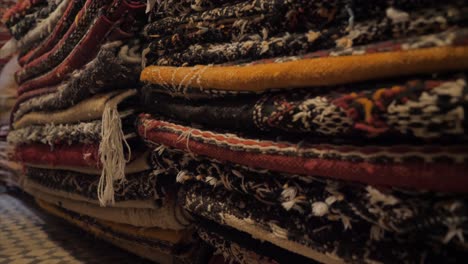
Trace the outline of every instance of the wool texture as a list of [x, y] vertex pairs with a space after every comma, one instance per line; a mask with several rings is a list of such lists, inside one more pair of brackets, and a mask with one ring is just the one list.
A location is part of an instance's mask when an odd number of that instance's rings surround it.
[[463, 175], [466, 165], [466, 151], [463, 146], [414, 146], [410, 145], [388, 146], [363, 146], [320, 144], [310, 144], [305, 141], [297, 144], [289, 142], [252, 139], [229, 134], [197, 129], [153, 118], [149, 115], [141, 114], [138, 129], [140, 135], [148, 144], [156, 147], [162, 145], [227, 162], [237, 163], [254, 168], [294, 174], [328, 177], [345, 180], [362, 182], [373, 185], [397, 186], [445, 191], [456, 191], [463, 192], [467, 190], [460, 183], [466, 181]]

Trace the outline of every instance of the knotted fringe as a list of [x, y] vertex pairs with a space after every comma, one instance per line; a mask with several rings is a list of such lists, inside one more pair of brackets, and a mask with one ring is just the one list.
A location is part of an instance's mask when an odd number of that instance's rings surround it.
[[[125, 180], [125, 165], [129, 160], [131, 156], [131, 150], [122, 130], [122, 123], [117, 108], [118, 102], [111, 102], [106, 103], [102, 117], [101, 140], [99, 147], [100, 160], [102, 165], [102, 171], [98, 186], [98, 198], [101, 206], [105, 206], [109, 204], [113, 205], [115, 203], [113, 182], [116, 180]], [[128, 151], [128, 159], [125, 159], [124, 148], [124, 144]]]

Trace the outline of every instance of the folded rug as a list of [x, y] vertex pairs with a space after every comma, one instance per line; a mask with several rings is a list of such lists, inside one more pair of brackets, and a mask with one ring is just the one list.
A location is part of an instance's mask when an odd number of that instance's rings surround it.
[[[287, 20], [288, 27], [282, 30], [304, 30], [312, 28], [323, 28], [330, 24], [353, 24], [353, 22], [371, 18], [379, 18], [387, 16], [396, 19], [396, 15], [391, 12], [398, 13], [397, 10], [401, 10], [400, 21], [408, 18], [403, 11], [411, 11], [431, 7], [441, 7], [440, 1], [375, 1], [371, 3], [365, 0], [353, 1], [305, 1], [301, 0], [283, 1], [266, 0], [258, 1], [247, 0], [225, 1], [212, 1], [202, 0], [194, 3], [190, 1], [166, 1], [152, 9], [154, 15], [158, 13], [165, 18], [153, 18], [154, 22], [149, 23], [146, 27], [146, 33], [160, 35], [171, 34], [176, 30], [195, 28], [203, 23], [207, 27], [215, 28], [217, 25], [228, 24], [238, 20], [253, 23], [261, 21], [257, 17], [262, 16], [267, 21], [275, 20], [282, 24]], [[461, 4], [461, 1], [445, 1], [444, 4]], [[169, 15], [175, 12], [184, 13], [183, 15]]]
[[[44, 169], [31, 167], [27, 167], [25, 173], [30, 181], [50, 189], [66, 192], [84, 197], [90, 200], [95, 200], [94, 203], [98, 204], [97, 192], [99, 181], [98, 175], [85, 174], [76, 172], [51, 169]], [[131, 201], [147, 201], [154, 200], [154, 204], [163, 202], [166, 198], [164, 186], [169, 190], [171, 189], [171, 184], [174, 180], [169, 177], [158, 177], [146, 169], [142, 171], [126, 175], [126, 181], [118, 181], [114, 182], [114, 193], [116, 202]]]
[[446, 236], [446, 224], [449, 222], [461, 229], [467, 228], [467, 212], [463, 205], [467, 198], [465, 194], [447, 193], [436, 193], [427, 191], [377, 187], [361, 184], [317, 177], [274, 173], [267, 170], [258, 170], [236, 164], [201, 157], [194, 154], [168, 148], [160, 148], [152, 156], [152, 164], [157, 172], [163, 171], [170, 175], [177, 175], [178, 182], [188, 186], [198, 183], [202, 183], [213, 188], [237, 193], [248, 199], [254, 200], [265, 206], [273, 206], [284, 213], [289, 212], [290, 217], [297, 216], [308, 219], [310, 225], [318, 225], [313, 219], [324, 218], [330, 221], [342, 222], [345, 228], [350, 228], [355, 223], [366, 223], [389, 233], [406, 234], [413, 233], [414, 237], [443, 240]]
[[[261, 8], [261, 3], [272, 5], [273, 1], [263, 1], [258, 3], [253, 1], [243, 0], [235, 0], [231, 1], [223, 0], [201, 0], [194, 2], [191, 0], [167, 0], [159, 2], [156, 6], [156, 0], [150, 0], [148, 3], [148, 11], [152, 17], [150, 20], [155, 20], [159, 17], [168, 16], [175, 17], [185, 15], [189, 15], [194, 13], [201, 12], [224, 6], [227, 4], [232, 5], [241, 2], [246, 2], [252, 4], [258, 4], [254, 7]], [[343, 1], [314, 1], [315, 9], [322, 9], [323, 16], [328, 13], [333, 13], [334, 9], [347, 5], [354, 10], [357, 10], [354, 13], [357, 18], [371, 14], [385, 14], [385, 8], [392, 7], [406, 10], [421, 7], [433, 6], [441, 3], [435, 0], [426, 0], [422, 1], [414, 0], [400, 0], [394, 1], [380, 0], [370, 3], [366, 0], [355, 0], [351, 2]], [[274, 6], [300, 5], [303, 4], [311, 4], [304, 1], [287, 1], [287, 3], [279, 2]], [[261, 10], [265, 10], [264, 6]]]
[[224, 129], [229, 131], [247, 133], [264, 136], [266, 132], [272, 132], [276, 136], [286, 132], [333, 137], [337, 137], [341, 140], [348, 138], [355, 141], [359, 138], [374, 138], [385, 135], [393, 140], [405, 138], [437, 139], [466, 140], [464, 115], [466, 104], [466, 77], [462, 75], [445, 79], [441, 78], [414, 79], [404, 82], [390, 81], [343, 85], [320, 92], [297, 90], [279, 93], [265, 93], [259, 96], [255, 95], [231, 97], [207, 100], [184, 100], [170, 97], [148, 86], [142, 92], [146, 110], [188, 124], [195, 124], [210, 129]]
[[139, 134], [151, 145], [162, 145], [223, 161], [231, 162], [259, 169], [267, 169], [272, 171], [303, 175], [313, 175], [362, 182], [373, 185], [381, 185], [407, 187], [445, 191], [467, 191], [462, 183], [466, 181], [463, 172], [466, 168], [466, 155], [467, 151], [464, 146], [440, 146], [436, 145], [420, 146], [403, 145], [389, 146], [362, 146], [318, 144], [279, 142], [244, 138], [231, 134], [225, 134], [184, 126], [153, 118], [146, 114], [141, 114], [138, 127]]
[[22, 56], [19, 60], [20, 65], [24, 66], [25, 64], [30, 62], [48, 51], [54, 47], [58, 42], [66, 33], [68, 29], [72, 24], [76, 18], [76, 16], [83, 6], [86, 0], [70, 0], [65, 11], [63, 13], [60, 19], [57, 23], [50, 35], [43, 40], [38, 46], [28, 51], [26, 55]]
[[328, 86], [390, 77], [409, 76], [407, 75], [450, 71], [467, 69], [468, 51], [466, 44], [467, 30], [463, 30], [446, 32], [438, 35], [431, 35], [407, 40], [403, 42], [390, 42], [375, 44], [376, 46], [334, 50], [298, 57], [274, 59], [233, 66], [214, 66], [208, 65], [189, 67], [178, 67], [150, 66], [144, 69], [141, 75], [141, 80], [147, 83], [155, 84], [167, 90], [183, 93], [188, 87], [212, 94], [235, 92], [263, 92], [270, 89], [290, 89], [300, 87], [317, 90], [317, 86]]
[[[29, 9], [24, 17], [19, 16], [20, 20], [15, 23], [7, 20], [6, 24], [14, 38], [10, 39], [0, 50], [0, 59], [11, 55], [18, 51], [21, 58], [28, 50], [30, 48], [36, 45], [50, 33], [54, 24], [59, 20], [70, 0], [61, 0], [59, 1], [51, 1], [35, 5], [31, 5], [26, 9]], [[12, 7], [12, 14], [10, 17], [18, 17], [17, 12], [19, 11]]]
[[248, 263], [263, 264], [286, 263], [288, 262], [299, 263], [317, 263], [317, 262], [297, 254], [291, 252], [276, 246], [268, 242], [256, 240], [246, 233], [240, 232], [235, 229], [219, 225], [215, 222], [199, 218], [197, 222], [199, 226], [197, 232], [200, 238], [215, 248], [214, 255], [220, 255], [224, 261], [220, 263], [229, 263], [250, 264]]
[[138, 50], [140, 45], [136, 42], [124, 43], [117, 41], [103, 45], [98, 54], [92, 61], [85, 65], [82, 69], [75, 71], [69, 79], [56, 86], [32, 91], [25, 93], [19, 97], [13, 112], [13, 121], [17, 120], [24, 115], [33, 111], [50, 111], [62, 109], [72, 106], [96, 94], [118, 89], [127, 89], [125, 88], [136, 86], [138, 82], [138, 77], [141, 67], [139, 66], [141, 54]]
[[[10, 131], [9, 123], [7, 117], [10, 113], [16, 100], [16, 91], [17, 85], [14, 79], [13, 73], [19, 66], [16, 61], [17, 59], [17, 55], [12, 58], [7, 60], [7, 62], [4, 66], [0, 61], [0, 67], [1, 71], [0, 76], [0, 182], [9, 186], [13, 186], [18, 187], [21, 182], [21, 165], [16, 162], [12, 159], [14, 152], [14, 146], [10, 145], [5, 141]], [[14, 4], [12, 3], [0, 2], [0, 10], [3, 6], [1, 5]], [[0, 32], [0, 43], [2, 33]], [[0, 26], [0, 31], [2, 27]]]
[[18, 145], [38, 143], [46, 144], [52, 146], [59, 144], [66, 144], [71, 145], [74, 143], [90, 144], [98, 142], [101, 138], [101, 134], [102, 122], [99, 120], [89, 122], [83, 122], [75, 124], [61, 124], [57, 125], [51, 124], [27, 126], [27, 127], [11, 131], [8, 135], [8, 142], [13, 146]]
[[[70, 145], [56, 145], [53, 147], [42, 144], [32, 144], [17, 146], [15, 150], [15, 159], [28, 165], [33, 167], [55, 169], [59, 169], [70, 170], [87, 174], [101, 174], [103, 167], [111, 165], [105, 165], [102, 160], [102, 156], [106, 154], [99, 150], [100, 146], [96, 143], [92, 144], [83, 144], [78, 143]], [[123, 154], [125, 159], [122, 170], [119, 169], [118, 173], [133, 173], [140, 172], [148, 168], [145, 162], [145, 156], [137, 149], [131, 153], [127, 152]], [[112, 170], [120, 164], [113, 164]]]
[[[33, 71], [36, 77], [25, 82], [21, 72], [18, 77], [22, 83], [19, 89], [19, 94], [42, 87], [55, 85], [66, 79], [73, 71], [82, 67], [96, 56], [99, 50], [98, 47], [106, 40], [113, 40], [132, 37], [134, 32], [125, 32], [117, 27], [118, 22], [126, 26], [130, 22], [135, 22], [135, 18], [145, 5], [130, 3], [118, 1], [115, 5], [110, 6], [103, 15], [98, 15], [99, 6], [96, 6], [96, 18], [92, 19], [84, 15], [86, 21], [81, 24], [85, 24], [80, 32], [83, 34], [72, 34], [75, 32], [74, 23], [58, 44], [50, 51], [25, 66], [22, 72], [27, 71]], [[85, 5], [82, 10], [86, 15], [87, 6]], [[130, 23], [129, 29], [136, 30]], [[71, 36], [78, 36], [75, 41]], [[93, 24], [88, 26], [87, 21]], [[95, 1], [100, 3], [103, 5], [102, 1]]]
[[[60, 198], [70, 200], [77, 202], [82, 202], [93, 205], [100, 206], [100, 202], [94, 199], [90, 198], [77, 194], [62, 190], [47, 187], [28, 177], [24, 177], [24, 189], [29, 190], [32, 194], [35, 190], [43, 194], [52, 196], [56, 198]], [[126, 212], [135, 213], [129, 208], [138, 209], [153, 209], [160, 208], [162, 204], [159, 204], [153, 200], [129, 200], [125, 201], [121, 201], [115, 202], [112, 206], [108, 206], [104, 208], [117, 208], [124, 209], [120, 212]], [[138, 220], [137, 219], [138, 225], [145, 225], [144, 222], [147, 219], [141, 220], [142, 219]], [[182, 217], [178, 218], [182, 220]]]
[[[43, 72], [56, 66], [63, 61], [66, 57], [81, 40], [96, 20], [98, 13], [101, 9], [105, 10], [104, 6], [111, 1], [99, 1], [87, 0], [80, 11], [74, 19], [76, 23], [71, 23], [66, 32], [58, 42], [56, 45], [49, 47], [49, 51], [43, 54], [31, 62], [25, 65], [21, 71], [17, 73], [17, 77], [21, 84], [26, 78], [22, 77], [32, 66], [36, 66], [39, 69], [43, 68]], [[42, 71], [34, 71], [35, 68], [30, 69], [31, 74], [40, 74]]]
[[[0, 20], [0, 50], [6, 42], [11, 38], [11, 36], [3, 20]], [[1, 0], [0, 3], [0, 14], [5, 14], [9, 8], [15, 5], [15, 1], [9, 0]], [[0, 61], [0, 69], [2, 69], [4, 64], [8, 62], [8, 58], [1, 58]]]
[[17, 62], [17, 55], [7, 61], [5, 65], [0, 65], [0, 67], [2, 66], [0, 74], [0, 125], [9, 124], [7, 117], [14, 107], [15, 102], [17, 98], [16, 90], [18, 86], [15, 81], [13, 73], [20, 67]]
[[[193, 263], [189, 260], [194, 259], [197, 254], [201, 254], [204, 252], [196, 252], [200, 247], [193, 248], [191, 242], [192, 239], [189, 233], [182, 236], [175, 231], [162, 230], [158, 228], [140, 228], [87, 217], [56, 206], [37, 198], [37, 203], [45, 210], [50, 213], [64, 219], [77, 226], [93, 234], [98, 237], [108, 241], [113, 244], [135, 253], [143, 257], [150, 259], [159, 263]], [[177, 243], [172, 242], [177, 240]]]
[[230, 4], [244, 1], [242, 0], [201, 0], [195, 2], [191, 0], [167, 0], [158, 2], [155, 0], [147, 1], [147, 7], [146, 12], [149, 17], [149, 21], [157, 20], [161, 18], [170, 16], [174, 17], [180, 15], [186, 15], [196, 11], [203, 11], [214, 7], [218, 7], [230, 3]]
[[[144, 193], [139, 193], [133, 185], [136, 181], [134, 176], [130, 182], [124, 184], [120, 183], [115, 192], [120, 192], [115, 204], [111, 207], [101, 207], [96, 196], [98, 178], [95, 185], [80, 181], [81, 186], [76, 183], [72, 188], [68, 182], [74, 179], [69, 176], [74, 174], [62, 171], [63, 178], [58, 172], [43, 170], [36, 174], [38, 169], [28, 168], [27, 175], [23, 186], [26, 191], [35, 197], [42, 199], [72, 211], [95, 218], [142, 227], [158, 227], [163, 229], [180, 230], [187, 228], [190, 224], [192, 219], [185, 211], [175, 204], [173, 199], [166, 196], [156, 197], [143, 197]], [[129, 189], [129, 194], [122, 195], [123, 189]], [[62, 184], [55, 182], [51, 182], [53, 179], [60, 180]], [[91, 182], [93, 176], [86, 175], [90, 180]], [[78, 192], [86, 193], [84, 194], [74, 194]], [[138, 176], [144, 177], [142, 174]]]
[[3, 13], [2, 18], [2, 22], [6, 24], [9, 27], [15, 24], [27, 15], [37, 11], [37, 9], [42, 7], [47, 4], [47, 0], [21, 0], [17, 1], [9, 1], [17, 4], [11, 5], [10, 4], [10, 8]]
[[[142, 171], [135, 165], [129, 165], [125, 171], [125, 164], [139, 155], [138, 145], [126, 141], [134, 138], [135, 133], [126, 134], [122, 128], [122, 118], [127, 118], [131, 122], [134, 109], [132, 101], [136, 93], [135, 89], [111, 92], [106, 94], [99, 94], [64, 110], [47, 112], [31, 112], [25, 115], [13, 124], [14, 131], [9, 141], [18, 143], [16, 150], [16, 157], [23, 162], [38, 167], [71, 170], [91, 174], [101, 174], [98, 197], [105, 204], [108, 200], [113, 202], [113, 189], [111, 184], [114, 180], [123, 179], [125, 172], [129, 173]], [[129, 155], [132, 151], [130, 144], [134, 145], [134, 155]], [[45, 133], [49, 133], [46, 138], [41, 138]], [[52, 145], [38, 144], [38, 142], [46, 143]], [[97, 138], [100, 142], [91, 142]], [[92, 122], [87, 124], [83, 122]]]
[[[116, 91], [104, 94], [98, 94], [75, 105], [67, 109], [48, 112], [44, 111], [38, 112], [32, 112], [25, 115], [11, 125], [16, 129], [18, 129], [33, 125], [43, 125], [51, 123], [56, 124], [63, 124], [90, 121], [101, 119], [106, 108], [111, 106], [115, 107], [120, 104], [125, 105], [125, 100], [131, 100], [136, 93], [136, 90], [126, 90], [122, 91]], [[124, 116], [132, 113], [133, 112], [132, 108], [123, 109], [127, 110], [123, 112]]]
[[[467, 254], [463, 239], [446, 246], [440, 241], [433, 242], [412, 237], [412, 234], [401, 236], [384, 233], [380, 229], [370, 228], [367, 224], [363, 225], [359, 222], [353, 222], [347, 227], [340, 221], [322, 221], [312, 218], [296, 217], [291, 213], [283, 213], [273, 206], [267, 206], [256, 201], [221, 189], [214, 189], [210, 185], [199, 184], [183, 185], [178, 197], [185, 208], [194, 213], [223, 225], [229, 226], [251, 235], [259, 240], [268, 242], [293, 252], [323, 263], [358, 263], [374, 261], [388, 263], [399, 262], [418, 263], [425, 259], [436, 262], [440, 261], [456, 263], [459, 258]], [[449, 230], [448, 237], [453, 238]]]
[[[190, 17], [190, 22], [186, 25], [178, 25], [174, 32], [166, 36], [161, 37], [150, 30], [146, 33], [153, 41], [149, 47], [150, 52], [147, 56], [149, 63], [164, 66], [188, 66], [200, 64], [217, 64], [235, 61], [249, 61], [280, 56], [292, 56], [314, 51], [333, 48], [348, 48], [391, 39], [395, 40], [404, 38], [436, 33], [449, 29], [453, 29], [465, 25], [468, 19], [466, 5], [455, 5], [441, 6], [404, 13], [405, 19], [395, 18], [389, 15], [391, 11], [387, 9], [387, 15], [381, 18], [349, 23], [347, 17], [344, 23], [336, 22], [326, 24], [332, 19], [324, 16], [319, 9], [313, 8], [309, 10], [302, 7], [294, 12], [287, 12], [288, 17], [275, 20], [263, 14], [256, 17], [229, 19], [214, 21], [197, 22], [195, 18]], [[317, 16], [309, 13], [318, 12], [322, 21], [316, 21]], [[171, 17], [154, 22], [159, 23], [166, 20], [178, 20]], [[170, 29], [172, 25], [165, 25], [164, 30]], [[305, 1], [314, 5], [316, 1]], [[237, 11], [228, 14], [237, 14], [241, 12]], [[343, 7], [343, 11], [349, 10]]]
[[60, 19], [66, 10], [68, 5], [71, 0], [62, 0], [60, 1], [56, 1], [56, 4], [49, 4], [47, 11], [49, 12], [46, 17], [42, 20], [37, 20], [37, 25], [32, 28], [25, 35], [20, 38], [16, 44], [20, 51], [19, 56], [22, 57], [31, 49], [35, 47], [45, 39], [51, 32], [53, 27]]
[[11, 34], [15, 37], [15, 39], [19, 40], [25, 36], [30, 30], [36, 26], [39, 21], [43, 19], [48, 17], [57, 7], [57, 3], [64, 1], [62, 0], [57, 1], [48, 1], [41, 5], [32, 5], [27, 9], [31, 8], [32, 9], [30, 13], [27, 10], [27, 14], [18, 21], [13, 25], [9, 25], [8, 21], [7, 24], [10, 29]]
[[13, 186], [18, 187], [21, 185], [22, 179], [22, 167], [19, 163], [15, 162], [12, 158], [14, 153], [12, 146], [8, 144], [4, 141], [4, 138], [0, 137], [0, 182], [9, 186]]

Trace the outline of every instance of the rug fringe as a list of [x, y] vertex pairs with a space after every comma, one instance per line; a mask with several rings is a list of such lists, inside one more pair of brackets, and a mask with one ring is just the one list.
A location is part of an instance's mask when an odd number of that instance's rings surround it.
[[122, 128], [121, 119], [117, 109], [117, 103], [109, 103], [106, 104], [102, 117], [101, 142], [99, 146], [99, 153], [102, 166], [102, 171], [98, 187], [98, 198], [101, 206], [112, 205], [115, 203], [113, 182], [116, 180], [125, 180], [125, 176], [124, 172], [125, 168], [125, 164], [130, 160], [125, 159], [124, 148], [124, 144], [128, 151], [128, 159], [131, 157], [131, 150], [129, 145], [125, 138]]

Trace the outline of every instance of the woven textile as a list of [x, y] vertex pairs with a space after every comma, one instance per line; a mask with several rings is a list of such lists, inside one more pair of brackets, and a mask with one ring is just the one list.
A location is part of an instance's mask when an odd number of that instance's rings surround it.
[[145, 84], [139, 95], [145, 107], [137, 122], [139, 135], [153, 151], [150, 158], [154, 174], [161, 178], [172, 177], [180, 184], [179, 203], [196, 216], [198, 235], [215, 249], [215, 254], [228, 263], [304, 263], [316, 261], [322, 263], [407, 263], [456, 262], [466, 256], [464, 237], [466, 230], [466, 188], [461, 187], [465, 181], [466, 160], [465, 101], [467, 60], [467, 21], [466, 4], [461, 1], [354, 1], [250, 0], [228, 1], [219, 0], [179, 1], [148, 1], [149, 22], [144, 29], [147, 44], [143, 52], [143, 70], [139, 79]]
[[248, 264], [246, 263], [265, 264], [282, 263], [291, 261], [297, 263], [314, 263], [314, 261], [290, 252], [267, 242], [261, 242], [252, 238], [250, 235], [240, 232], [235, 229], [221, 226], [211, 221], [200, 219], [199, 220], [201, 226], [197, 231], [199, 236], [205, 241], [214, 247], [216, 250], [214, 254], [219, 254], [226, 263], [239, 263]]
[[[288, 17], [284, 19], [275, 18], [280, 12], [275, 13], [270, 16], [263, 14], [257, 17], [252, 15], [246, 19], [240, 18], [232, 19], [226, 18], [220, 21], [210, 19], [199, 23], [196, 18], [191, 17], [188, 25], [176, 23], [176, 34], [159, 38], [161, 32], [146, 32], [150, 37], [155, 35], [156, 39], [149, 47], [151, 51], [147, 57], [150, 63], [165, 66], [190, 66], [200, 64], [217, 64], [235, 61], [247, 61], [280, 56], [302, 55], [308, 52], [333, 48], [346, 48], [388, 40], [435, 33], [464, 24], [467, 17], [463, 6], [451, 5], [442, 7], [423, 9], [409, 13], [407, 19], [403, 21], [388, 17], [355, 22], [351, 27], [346, 19], [346, 23], [334, 22], [330, 23], [330, 17], [321, 17], [318, 22], [315, 15], [310, 13], [315, 11], [323, 16], [320, 9], [313, 8], [309, 10], [305, 7], [295, 13], [290, 11]], [[164, 25], [163, 30], [172, 29], [171, 25]], [[317, 2], [305, 1], [313, 6]], [[235, 11], [236, 16], [243, 11]], [[301, 29], [305, 24], [307, 29]], [[169, 49], [165, 47], [175, 47]]]
[[[288, 212], [309, 218], [329, 216], [328, 220], [343, 221], [344, 225], [348, 222], [367, 222], [372, 225], [377, 225], [388, 232], [401, 233], [410, 233], [426, 226], [426, 218], [434, 218], [429, 227], [435, 230], [443, 230], [447, 222], [458, 223], [462, 226], [464, 221], [458, 222], [458, 219], [465, 219], [466, 210], [462, 209], [466, 198], [464, 194], [446, 193], [437, 193], [407, 189], [387, 188], [317, 177], [275, 173], [267, 170], [262, 170], [185, 153], [181, 151], [168, 148], [160, 149], [152, 155], [152, 163], [156, 171], [163, 172], [167, 175], [176, 175], [177, 182], [187, 185], [202, 183], [211, 186], [215, 189], [224, 189], [257, 201], [266, 206], [272, 206], [282, 209], [284, 213]], [[433, 234], [420, 233], [420, 236], [437, 237], [443, 237], [446, 233], [442, 231], [439, 235]], [[460, 210], [454, 210], [448, 209], [456, 204], [460, 206]], [[396, 212], [412, 212], [405, 215]], [[444, 217], [454, 219], [445, 221]], [[444, 210], [441, 204], [447, 204]], [[162, 180], [168, 176], [161, 176]]]
[[[99, 178], [95, 176], [78, 173], [74, 172], [57, 170], [51, 170], [35, 168], [32, 167], [27, 169], [26, 173], [29, 179], [48, 188], [74, 193], [88, 198], [97, 200], [97, 189]], [[169, 186], [170, 182], [165, 184], [164, 179], [160, 178], [158, 185], [156, 176], [146, 171], [131, 175], [126, 175], [126, 183], [120, 182], [115, 182], [114, 185], [116, 201], [137, 200], [159, 200], [165, 198], [163, 186]], [[170, 181], [170, 177], [167, 177], [166, 181]]]
[[232, 134], [217, 133], [176, 124], [169, 122], [151, 118], [151, 116], [141, 114], [139, 122], [139, 134], [150, 144], [162, 145], [209, 157], [222, 161], [227, 161], [255, 168], [294, 174], [322, 176], [362, 182], [379, 185], [402, 186], [435, 190], [454, 191], [467, 191], [459, 184], [465, 181], [464, 172], [466, 159], [466, 151], [463, 146], [413, 146], [409, 145], [393, 146], [364, 146], [317, 144], [308, 144], [304, 142], [300, 144], [243, 138]]
[[248, 92], [262, 92], [272, 89], [289, 89], [301, 87], [316, 89], [321, 86], [326, 86], [416, 74], [428, 74], [439, 71], [462, 70], [467, 68], [466, 61], [467, 51], [463, 41], [466, 30], [462, 30], [432, 36], [418, 37], [406, 41], [415, 45], [400, 45], [392, 43], [380, 43], [377, 52], [368, 47], [361, 47], [357, 53], [353, 55], [353, 49], [328, 51], [307, 55], [303, 58], [298, 58], [270, 60], [233, 66], [223, 66], [199, 65], [191, 67], [176, 67], [150, 66], [144, 69], [141, 75], [141, 80], [145, 82], [159, 85], [169, 90], [182, 91], [188, 87], [204, 90], [218, 90], [211, 93]]
[[19, 68], [19, 66], [16, 61], [17, 57], [15, 56], [8, 60], [6, 64], [2, 66], [0, 73], [0, 124], [2, 125], [9, 124], [8, 118], [5, 118], [9, 115], [13, 108], [17, 97], [16, 91], [17, 85], [14, 79], [13, 72]]
[[[94, 24], [87, 30], [88, 27], [84, 26], [82, 37], [77, 37], [76, 43], [69, 44], [59, 43], [55, 46], [58, 49], [71, 48], [68, 50], [64, 50], [57, 53], [53, 50], [50, 51], [24, 67], [28, 69], [35, 65], [43, 71], [47, 71], [42, 75], [27, 81], [21, 84], [19, 90], [19, 94], [46, 86], [50, 86], [58, 84], [69, 76], [73, 71], [82, 67], [96, 56], [99, 50], [98, 48], [109, 34], [112, 35], [113, 25], [118, 22], [114, 17], [118, 18], [126, 11], [134, 9], [136, 13], [141, 10], [142, 6], [128, 7], [122, 4], [113, 9], [108, 10], [108, 15], [101, 15], [94, 20]], [[68, 42], [72, 41], [68, 34], [75, 36], [73, 28], [70, 28], [66, 35], [62, 38]], [[64, 55], [56, 59], [49, 54]], [[53, 58], [54, 62], [49, 63], [48, 60], [52, 60]], [[128, 34], [127, 37], [133, 36]], [[40, 66], [41, 62], [44, 66]], [[97, 2], [102, 3], [102, 1]]]
[[11, 132], [6, 138], [14, 149], [13, 157], [23, 166], [21, 188], [33, 196], [44, 209], [111, 243], [159, 263], [205, 263], [201, 259], [206, 259], [211, 250], [193, 232], [190, 215], [176, 203], [175, 178], [158, 179], [149, 166], [149, 153], [144, 149], [135, 131], [136, 114], [139, 110], [137, 93], [142, 47], [140, 35], [144, 19], [145, 1], [125, 1], [64, 0], [60, 1], [29, 1], [16, 6], [5, 16], [9, 29], [17, 39], [10, 42], [0, 55], [18, 52], [21, 68], [13, 75], [20, 85], [15, 93], [19, 95], [10, 114]]
[[[72, 24], [59, 43], [56, 44], [52, 50], [44, 54], [39, 58], [28, 64], [16, 75], [20, 83], [24, 81], [27, 77], [26, 72], [31, 72], [30, 75], [34, 74], [38, 75], [41, 71], [33, 71], [36, 69], [43, 69], [44, 72], [53, 68], [63, 61], [70, 53], [85, 35], [96, 18], [99, 11], [106, 3], [105, 1], [87, 1], [81, 10], [78, 16], [79, 19], [77, 23]], [[51, 65], [47, 68], [42, 65]]]
[[[336, 181], [319, 177], [305, 177], [298, 175], [279, 174], [267, 170], [257, 169], [198, 156], [194, 154], [168, 148], [158, 148], [151, 158], [155, 170], [164, 175], [177, 175], [176, 180], [183, 185], [183, 193], [178, 197], [181, 201], [185, 200], [186, 208], [195, 213], [223, 224], [229, 224], [222, 215], [221, 211], [242, 213], [236, 217], [248, 223], [256, 222], [255, 217], [272, 219], [270, 223], [258, 223], [259, 226], [266, 227], [278, 237], [283, 236], [286, 231], [292, 239], [302, 240], [307, 246], [328, 244], [323, 240], [312, 242], [304, 241], [319, 239], [315, 231], [327, 226], [322, 232], [332, 232], [332, 225], [341, 230], [336, 236], [337, 243], [343, 243], [343, 249], [337, 252], [349, 251], [351, 255], [360, 250], [350, 248], [340, 232], [356, 232], [368, 235], [367, 241], [387, 239], [387, 244], [398, 243], [394, 240], [417, 244], [425, 240], [443, 241], [438, 247], [453, 240], [454, 244], [465, 243], [452, 236], [452, 230], [463, 230], [467, 228], [465, 203], [466, 194], [438, 193], [405, 189], [375, 187], [342, 181]], [[320, 238], [333, 240], [333, 235], [323, 233]], [[393, 252], [386, 256], [392, 258], [398, 257]], [[356, 245], [369, 244], [355, 241]], [[360, 235], [348, 234], [357, 239]], [[249, 233], [253, 230], [240, 230]], [[426, 245], [426, 250], [432, 246]], [[330, 246], [324, 246], [328, 251]], [[423, 250], [424, 246], [418, 249]]]
[[[1, 118], [9, 125], [0, 128], [1, 147], [10, 153], [0, 155], [0, 166], [12, 174], [21, 169], [19, 187], [33, 196], [42, 208], [101, 238], [158, 263], [265, 264], [297, 263], [456, 263], [466, 258], [468, 246], [464, 238], [468, 231], [467, 191], [468, 152], [465, 113], [468, 97], [467, 79], [468, 61], [468, 7], [463, 0], [231, 0], [23, 0], [3, 15], [3, 21], [14, 37], [0, 49], [0, 58], [16, 53], [20, 67], [7, 74], [19, 84], [13, 93], [0, 102], [0, 110], [9, 109]], [[18, 160], [17, 168], [3, 161], [10, 157]]]
[[16, 61], [17, 57], [16, 56], [8, 60], [9, 61], [4, 65], [0, 65], [1, 72], [0, 73], [0, 185], [18, 186], [21, 178], [21, 165], [17, 163], [12, 159], [14, 151], [14, 147], [8, 144], [6, 141], [7, 136], [10, 130], [8, 119], [7, 117], [10, 113], [17, 97], [16, 92], [17, 85], [14, 80], [13, 72], [19, 67]]
[[334, 221], [318, 224], [312, 224], [316, 219], [307, 219], [300, 217], [296, 218], [291, 214], [280, 212], [272, 206], [258, 205], [256, 201], [234, 193], [230, 193], [221, 189], [214, 189], [210, 186], [203, 186], [203, 184], [191, 184], [182, 189], [180, 198], [185, 207], [190, 211], [221, 224], [230, 226], [242, 232], [246, 232], [259, 239], [264, 240], [293, 252], [321, 262], [330, 263], [340, 263], [353, 262], [360, 263], [368, 261], [395, 262], [406, 261], [415, 263], [426, 257], [431, 260], [457, 263], [457, 259], [464, 255], [464, 249], [455, 245], [447, 247], [439, 242], [423, 241], [410, 235], [397, 237], [380, 230], [358, 222], [351, 222], [351, 226], [346, 227], [346, 222]]
[[393, 140], [407, 138], [465, 140], [464, 119], [466, 80], [462, 75], [446, 79], [415, 79], [404, 82], [384, 82], [380, 84], [375, 82], [341, 86], [333, 88], [328, 88], [329, 92], [316, 90], [318, 92], [298, 90], [279, 93], [266, 93], [260, 96], [249, 95], [219, 99], [193, 100], [174, 99], [148, 87], [143, 91], [146, 108], [160, 115], [189, 124], [196, 124], [211, 129], [223, 129], [233, 132], [241, 132], [256, 135], [266, 132], [270, 132], [275, 135], [280, 135], [285, 132], [300, 134], [347, 138], [351, 141], [360, 138], [373, 138], [391, 136]]
[[[11, 36], [3, 20], [1, 21], [0, 22], [0, 50], [4, 44], [9, 40]], [[5, 14], [5, 13], [7, 9], [15, 4], [15, 1], [7, 0], [2, 0], [4, 1], [0, 1], [0, 14]], [[4, 58], [3, 58], [1, 59], [0, 60], [0, 69], [2, 69], [4, 64], [9, 60]]]
[[24, 115], [32, 111], [50, 111], [68, 108], [96, 94], [118, 89], [124, 89], [135, 86], [140, 68], [138, 63], [140, 59], [137, 50], [139, 45], [124, 44], [119, 42], [112, 42], [102, 46], [97, 56], [82, 69], [74, 73], [71, 78], [65, 81], [60, 85], [28, 92], [19, 97], [14, 110], [13, 120], [17, 120]]
[[160, 263], [173, 263], [174, 254], [179, 255], [182, 260], [192, 253], [190, 249], [184, 246], [184, 241], [180, 244], [175, 244], [161, 239], [160, 230], [155, 228], [146, 230], [133, 227], [95, 219], [74, 213], [74, 212], [63, 209], [38, 199], [38, 204], [49, 213], [56, 215], [81, 228], [95, 235], [99, 236], [115, 245], [142, 255], [147, 258]]
[[68, 29], [74, 21], [75, 17], [84, 5], [85, 0], [72, 0], [74, 1], [69, 1], [68, 5], [61, 18], [58, 22], [52, 33], [41, 43], [19, 59], [20, 64], [23, 65], [30, 62], [41, 55], [48, 51], [55, 46], [58, 42], [66, 33]]

